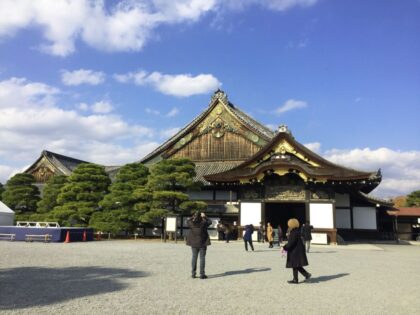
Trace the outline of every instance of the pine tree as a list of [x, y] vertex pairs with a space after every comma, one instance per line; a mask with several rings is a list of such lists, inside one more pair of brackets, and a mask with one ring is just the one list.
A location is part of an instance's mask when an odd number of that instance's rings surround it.
[[50, 213], [54, 208], [57, 204], [57, 198], [61, 190], [67, 182], [68, 178], [63, 175], [59, 175], [53, 176], [46, 182], [46, 185], [43, 191], [42, 198], [37, 205], [37, 209], [36, 213], [31, 216], [31, 221], [40, 221], [47, 220], [50, 215]]
[[78, 165], [68, 179], [68, 183], [63, 186], [57, 198], [57, 205], [51, 213], [51, 219], [57, 221], [62, 225], [71, 226], [88, 226], [92, 214], [100, 210], [99, 203], [108, 191], [108, 187], [110, 184], [110, 180], [103, 166], [87, 163], [83, 163]]
[[147, 182], [147, 178], [149, 171], [147, 167], [139, 163], [133, 163], [123, 166], [117, 173], [115, 182], [111, 184], [110, 191], [99, 204], [102, 207], [103, 211], [94, 213], [91, 218], [90, 225], [91, 226], [98, 230], [116, 233], [120, 231], [132, 232], [137, 228], [139, 220], [139, 213], [134, 207], [135, 203], [138, 201], [133, 194], [134, 190], [144, 187]]
[[140, 201], [136, 206], [140, 213], [140, 220], [143, 222], [151, 222], [155, 219], [163, 217], [169, 214], [190, 214], [192, 209], [197, 210], [202, 210], [206, 207], [206, 203], [200, 202], [190, 201], [186, 191], [190, 189], [197, 189], [198, 187], [194, 181], [195, 173], [195, 165], [190, 159], [169, 159], [160, 162], [152, 167], [148, 182], [145, 188], [135, 191], [135, 195]]
[[30, 215], [34, 213], [37, 207], [37, 203], [40, 199], [39, 195], [40, 195], [39, 189], [34, 185], [35, 179], [31, 174], [19, 173], [8, 180], [5, 186], [5, 190], [2, 195], [3, 202], [10, 208], [15, 211], [15, 218], [19, 221], [28, 220]]
[[2, 199], [2, 194], [4, 191], [5, 190], [3, 185], [4, 184], [0, 183], [0, 202]]
[[407, 194], [406, 205], [409, 207], [420, 207], [420, 190], [419, 190], [411, 192], [408, 196]]

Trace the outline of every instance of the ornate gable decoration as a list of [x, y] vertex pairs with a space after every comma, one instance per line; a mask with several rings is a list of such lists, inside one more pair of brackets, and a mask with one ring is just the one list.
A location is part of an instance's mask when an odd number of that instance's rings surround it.
[[44, 183], [51, 177], [55, 175], [56, 171], [55, 172], [55, 167], [50, 163], [46, 157], [43, 157], [35, 166], [33, 170], [28, 172], [32, 175], [33, 175], [38, 183]]

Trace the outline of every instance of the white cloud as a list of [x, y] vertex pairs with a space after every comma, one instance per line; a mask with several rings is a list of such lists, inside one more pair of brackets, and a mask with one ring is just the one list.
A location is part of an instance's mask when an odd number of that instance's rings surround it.
[[317, 153], [319, 153], [321, 148], [321, 143], [317, 142], [311, 142], [313, 143], [308, 143], [303, 145], [308, 148], [308, 149]]
[[112, 105], [109, 101], [101, 101], [94, 103], [91, 108], [94, 113], [100, 113], [104, 114], [109, 113], [115, 108]]
[[105, 74], [102, 72], [97, 72], [90, 70], [82, 69], [71, 71], [63, 70], [61, 78], [64, 85], [75, 86], [83, 84], [97, 85], [103, 83], [105, 79]]
[[142, 70], [137, 72], [132, 72], [125, 74], [115, 74], [113, 78], [122, 83], [127, 83], [132, 82], [138, 85], [150, 85], [160, 92], [164, 94], [180, 97], [187, 97], [200, 94], [205, 94], [215, 90], [221, 86], [221, 82], [211, 74], [200, 74], [196, 76], [192, 76], [191, 74], [183, 74], [173, 75], [163, 74], [159, 72], [153, 72], [149, 74]]
[[166, 114], [166, 117], [173, 117], [179, 114], [179, 109], [175, 107]]
[[160, 115], [160, 112], [157, 110], [156, 110], [149, 108], [145, 108], [145, 112], [149, 114], [158, 115]]
[[300, 108], [304, 108], [307, 107], [307, 103], [304, 101], [289, 99], [280, 107], [276, 110], [276, 113], [279, 114], [292, 110]]
[[113, 3], [103, 0], [35, 0], [1, 0], [0, 5], [0, 38], [13, 37], [19, 30], [32, 27], [40, 29], [46, 42], [41, 45], [41, 49], [50, 54], [58, 56], [67, 56], [75, 51], [75, 41], [80, 40], [95, 48], [106, 51], [140, 51], [149, 40], [153, 39], [156, 28], [162, 25], [169, 25], [177, 23], [190, 23], [195, 22], [210, 12], [218, 13], [227, 10], [243, 8], [253, 5], [258, 5], [271, 10], [284, 11], [298, 6], [307, 7], [315, 4], [318, 0], [244, 0], [240, 1], [232, 0], [123, 0]]
[[[88, 108], [101, 114], [82, 115], [74, 110], [66, 110], [59, 107], [54, 99], [46, 101], [51, 95], [58, 96], [59, 91], [53, 87], [40, 83], [32, 83], [22, 78], [13, 78], [0, 82], [0, 166], [2, 164], [0, 181], [6, 179], [11, 169], [15, 169], [33, 162], [39, 155], [41, 151], [45, 149], [99, 163], [109, 164], [119, 162], [131, 162], [150, 152], [149, 148], [156, 147], [157, 143], [151, 139], [156, 134], [152, 129], [139, 125], [128, 124], [120, 116], [108, 113], [112, 106], [110, 102], [100, 101], [90, 106], [85, 103], [79, 104], [79, 108]], [[12, 100], [19, 100], [20, 106]], [[108, 151], [102, 148], [113, 148]]]
[[304, 7], [308, 7], [313, 5], [317, 3], [318, 0], [269, 0], [267, 1], [258, 1], [259, 3], [264, 5], [265, 6], [270, 9], [281, 11], [285, 11], [294, 7], [299, 6]]
[[38, 106], [49, 106], [55, 102], [54, 96], [60, 92], [59, 89], [50, 86], [42, 83], [30, 83], [24, 78], [16, 78], [14, 77], [0, 82], [0, 108], [13, 107], [22, 107], [33, 106], [34, 103]]
[[169, 138], [176, 134], [180, 129], [179, 127], [174, 127], [176, 128], [164, 129], [166, 130], [161, 130], [160, 134], [161, 138]]
[[89, 110], [90, 106], [86, 103], [81, 103], [76, 106], [79, 110], [84, 111], [85, 111]]
[[375, 149], [366, 148], [362, 149], [338, 150], [336, 149], [325, 151], [325, 158], [335, 163], [346, 166], [362, 170], [374, 171], [381, 168], [383, 179], [380, 185], [372, 193], [382, 197], [391, 197], [399, 195], [404, 195], [416, 190], [420, 189], [420, 151], [397, 151], [387, 148], [381, 148]]

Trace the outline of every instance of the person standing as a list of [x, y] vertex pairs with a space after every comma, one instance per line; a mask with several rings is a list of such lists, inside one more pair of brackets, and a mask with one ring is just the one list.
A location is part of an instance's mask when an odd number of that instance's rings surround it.
[[248, 251], [248, 242], [250, 246], [252, 250], [253, 252], [254, 250], [254, 249], [252, 241], [252, 235], [254, 231], [254, 228], [252, 224], [251, 224], [244, 226], [245, 232], [243, 237], [245, 245], [245, 250]]
[[267, 225], [266, 234], [267, 232], [267, 239], [269, 243], [269, 248], [273, 248], [273, 239], [274, 241], [273, 233], [273, 229], [270, 222], [268, 222]]
[[265, 224], [264, 226], [263, 222], [260, 222], [260, 227], [258, 231], [258, 242], [260, 242], [264, 243], [265, 241]]
[[217, 225], [218, 240], [221, 241], [224, 239], [223, 225], [221, 221], [219, 221]]
[[278, 232], [278, 244], [279, 248], [281, 246], [283, 233], [280, 223], [277, 228]]
[[213, 223], [208, 219], [204, 213], [196, 212], [187, 222], [190, 229], [189, 233], [187, 237], [187, 245], [191, 246], [192, 252], [192, 278], [196, 278], [196, 274], [197, 264], [198, 255], [200, 255], [200, 279], [206, 279], [207, 277], [205, 273], [205, 258], [208, 244], [210, 246], [210, 240], [208, 232], [208, 227]]
[[301, 232], [303, 241], [304, 241], [306, 249], [306, 252], [309, 253], [312, 236], [311, 232], [314, 226], [310, 225], [309, 221], [306, 221], [306, 223], [302, 225]]
[[226, 223], [222, 226], [224, 227], [224, 231], [226, 243], [230, 243], [229, 242], [231, 235], [232, 230], [229, 224], [227, 223]]
[[287, 257], [286, 268], [293, 268], [293, 279], [287, 282], [293, 284], [298, 284], [298, 271], [304, 276], [306, 280], [310, 278], [311, 274], [306, 271], [303, 267], [308, 265], [308, 262], [305, 251], [305, 247], [303, 243], [301, 238], [301, 234], [299, 228], [299, 223], [297, 219], [293, 218], [288, 221], [288, 225], [290, 233], [287, 244], [283, 248], [287, 253]]

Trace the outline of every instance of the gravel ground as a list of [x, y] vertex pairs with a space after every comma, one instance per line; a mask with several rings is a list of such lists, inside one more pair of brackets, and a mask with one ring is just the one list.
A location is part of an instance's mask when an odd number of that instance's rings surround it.
[[0, 314], [264, 314], [410, 314], [420, 312], [420, 246], [396, 245], [312, 246], [307, 270], [314, 276], [308, 282], [292, 285], [285, 282], [291, 279], [291, 270], [285, 268], [285, 261], [278, 248], [268, 249], [266, 244], [255, 244], [255, 252], [245, 252], [242, 242], [221, 243], [215, 241], [207, 250], [206, 270], [209, 279], [190, 279], [190, 266], [191, 250], [181, 242], [177, 244], [139, 240], [134, 241], [107, 241], [83, 243], [53, 243], [49, 244], [0, 241]]

